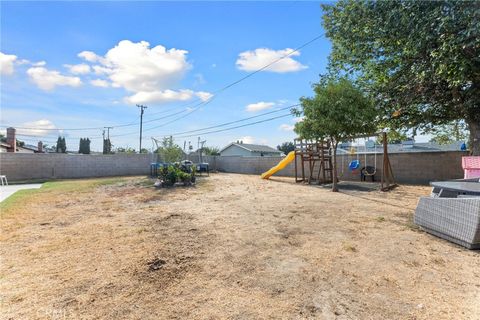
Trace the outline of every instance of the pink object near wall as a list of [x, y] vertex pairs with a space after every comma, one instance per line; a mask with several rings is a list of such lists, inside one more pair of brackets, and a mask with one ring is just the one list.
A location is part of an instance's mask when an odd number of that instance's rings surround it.
[[465, 179], [476, 178], [480, 178], [480, 156], [469, 156], [467, 157], [462, 157], [462, 167], [464, 170], [464, 177]]

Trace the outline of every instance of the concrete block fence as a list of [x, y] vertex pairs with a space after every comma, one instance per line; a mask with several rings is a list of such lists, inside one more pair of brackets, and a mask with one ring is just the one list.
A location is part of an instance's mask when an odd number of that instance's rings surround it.
[[[77, 178], [140, 175], [149, 175], [149, 165], [154, 158], [148, 154], [82, 155], [60, 154], [28, 154], [0, 153], [0, 174], [7, 175], [9, 181], [16, 181], [38, 179], [56, 179]], [[390, 154], [390, 160], [396, 181], [400, 183], [417, 184], [426, 184], [431, 181], [463, 178], [463, 171], [460, 158], [467, 153], [460, 152], [418, 152]], [[203, 160], [210, 163], [211, 169], [225, 172], [247, 174], [261, 174], [278, 163], [283, 157], [269, 157], [205, 156]], [[347, 155], [338, 157], [337, 163], [340, 180], [359, 180], [359, 175], [353, 175], [348, 169], [348, 163], [357, 157]], [[293, 161], [277, 175], [291, 177], [295, 175]], [[380, 179], [383, 155], [377, 154], [377, 178]], [[375, 165], [375, 155], [367, 155], [367, 165]], [[359, 159], [363, 166], [365, 162], [364, 156], [360, 154]], [[306, 176], [309, 170], [306, 166]]]
[[[431, 181], [434, 181], [463, 178], [463, 170], [461, 164], [461, 160], [462, 156], [467, 156], [466, 152], [457, 151], [459, 152], [417, 152], [388, 154], [395, 179], [398, 183], [417, 184], [427, 184]], [[226, 172], [248, 174], [261, 174], [277, 164], [283, 158], [279, 157], [232, 157], [215, 157], [216, 169], [220, 171]], [[337, 156], [337, 167], [340, 180], [360, 180], [359, 173], [353, 175], [348, 168], [349, 162], [357, 158], [357, 156], [343, 155]], [[283, 170], [276, 174], [282, 176], [294, 177], [296, 172], [293, 161]], [[376, 161], [377, 172], [375, 178], [379, 181], [382, 172], [383, 158], [383, 154], [377, 154]], [[367, 166], [375, 166], [375, 155], [369, 154], [366, 159]], [[365, 163], [365, 155], [359, 155], [358, 157], [363, 167]], [[213, 163], [213, 157], [206, 157], [206, 162]], [[304, 170], [307, 177], [310, 174], [307, 165]]]
[[144, 154], [131, 154], [97, 155], [47, 154], [3, 153], [0, 153], [0, 174], [6, 175], [9, 181], [16, 181], [38, 179], [57, 179], [76, 178], [99, 177], [137, 175], [145, 175], [149, 173], [149, 165], [152, 159], [152, 155]]

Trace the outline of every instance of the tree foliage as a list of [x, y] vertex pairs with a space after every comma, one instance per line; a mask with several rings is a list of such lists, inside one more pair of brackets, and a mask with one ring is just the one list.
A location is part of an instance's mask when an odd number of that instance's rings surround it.
[[168, 137], [164, 137], [161, 143], [161, 145], [156, 151], [156, 153], [159, 153], [161, 158], [163, 162], [170, 163], [178, 162], [182, 159], [183, 153], [182, 149], [176, 144], [175, 144], [172, 136]]
[[[23, 147], [25, 144], [25, 142], [20, 140], [16, 139], [16, 146], [19, 147]], [[2, 134], [0, 134], [0, 140], [1, 142], [5, 142], [6, 144], [7, 138]]]
[[465, 120], [470, 130], [470, 137], [475, 154], [480, 154], [480, 41], [480, 1], [405, 1], [341, 0], [331, 5], [323, 5], [324, 12], [323, 23], [327, 36], [331, 39], [333, 47], [330, 57], [330, 71], [335, 74], [343, 72], [350, 74], [375, 98], [377, 105], [382, 107], [384, 119], [394, 128], [411, 128], [415, 131], [428, 132], [437, 125], [444, 125], [456, 120]]
[[67, 148], [66, 145], [65, 137], [61, 137], [59, 136], [57, 140], [56, 147], [56, 152], [59, 153], [66, 153]]
[[468, 137], [468, 132], [466, 129], [466, 124], [460, 121], [453, 121], [455, 122], [445, 125], [437, 126], [433, 131], [433, 136], [431, 141], [440, 144], [449, 144], [460, 141], [466, 141]]
[[205, 147], [203, 148], [203, 152], [205, 155], [212, 156], [216, 156], [220, 155], [220, 149], [217, 147]]
[[80, 138], [79, 145], [79, 151], [77, 151], [81, 154], [90, 154], [90, 142], [89, 138]]
[[[387, 133], [387, 143], [392, 144], [399, 144], [403, 141], [405, 141], [409, 138], [405, 132], [401, 130], [397, 130], [393, 129], [394, 130], [389, 130]], [[379, 144], [383, 144], [383, 135], [381, 135], [376, 138], [376, 142]]]
[[287, 154], [292, 151], [294, 151], [295, 147], [293, 143], [294, 142], [283, 142], [282, 144], [277, 146], [277, 149], [281, 151], [285, 154]]
[[104, 139], [103, 142], [103, 154], [111, 154], [112, 152], [112, 145], [110, 139]]
[[136, 153], [136, 150], [134, 148], [130, 147], [126, 146], [128, 147], [118, 147], [116, 150], [117, 153], [123, 153], [132, 154]]
[[301, 110], [294, 110], [295, 116], [304, 116], [303, 120], [295, 124], [295, 131], [301, 138], [310, 139], [327, 139], [331, 141], [333, 146], [333, 184], [332, 191], [338, 191], [337, 184], [336, 155], [338, 142], [350, 140], [354, 137], [361, 134], [371, 134], [375, 132], [377, 128], [377, 111], [373, 105], [371, 99], [367, 98], [364, 94], [349, 81], [343, 78], [336, 80], [323, 77], [319, 83], [314, 85], [315, 96], [310, 98], [303, 97], [300, 99], [301, 103]]

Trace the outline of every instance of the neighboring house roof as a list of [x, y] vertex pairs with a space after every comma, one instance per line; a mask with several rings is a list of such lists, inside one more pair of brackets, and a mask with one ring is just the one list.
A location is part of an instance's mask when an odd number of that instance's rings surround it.
[[236, 146], [244, 149], [251, 152], [263, 152], [276, 153], [280, 154], [283, 152], [268, 146], [264, 145], [251, 144], [239, 143], [230, 143], [230, 144], [223, 148], [223, 149], [219, 151], [222, 152], [228, 148], [234, 145]]
[[[441, 145], [436, 143], [429, 142], [421, 143], [417, 143], [417, 142], [412, 145], [394, 144], [388, 144], [387, 147], [389, 153], [417, 152], [430, 152], [461, 151], [462, 141], [458, 141], [450, 144], [445, 145]], [[368, 147], [366, 151], [364, 145], [358, 146], [351, 146], [355, 148], [357, 153], [362, 153], [366, 152], [371, 153], [375, 151], [375, 148], [369, 148]], [[337, 151], [339, 154], [344, 153], [342, 154], [350, 153], [350, 146], [346, 146], [342, 148], [339, 147]], [[383, 145], [376, 145], [376, 152], [383, 152]]]
[[37, 152], [38, 151], [38, 147], [37, 146], [29, 145], [26, 144], [21, 147], [16, 147], [19, 148], [25, 149]]

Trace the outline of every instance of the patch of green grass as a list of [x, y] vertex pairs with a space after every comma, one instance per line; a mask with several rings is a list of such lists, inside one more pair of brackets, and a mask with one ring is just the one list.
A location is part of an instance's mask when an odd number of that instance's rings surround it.
[[70, 193], [87, 192], [97, 187], [116, 184], [125, 183], [128, 179], [120, 177], [115, 177], [113, 178], [101, 178], [89, 179], [67, 180], [63, 180], [49, 181], [44, 183], [40, 189], [27, 189], [18, 191], [0, 203], [0, 212], [2, 215], [16, 206], [31, 200], [31, 196], [50, 193], [56, 193], [60, 194], [65, 193]]
[[385, 220], [386, 219], [382, 216], [380, 216], [375, 219], [379, 222], [384, 222]]
[[0, 214], [3, 214], [2, 215], [16, 204], [23, 202], [34, 194], [38, 193], [41, 189], [24, 189], [16, 192], [0, 203]]
[[43, 184], [42, 189], [45, 191], [52, 191], [73, 192], [77, 192], [88, 191], [96, 187], [101, 186], [111, 185], [118, 184], [125, 182], [127, 178], [120, 178], [117, 177], [113, 178], [99, 178], [89, 179], [67, 180], [60, 180], [47, 182]]

